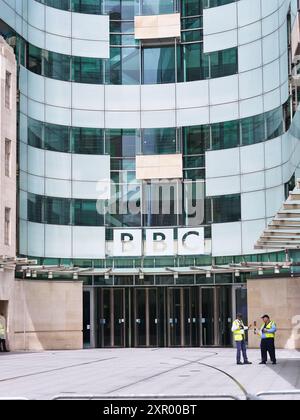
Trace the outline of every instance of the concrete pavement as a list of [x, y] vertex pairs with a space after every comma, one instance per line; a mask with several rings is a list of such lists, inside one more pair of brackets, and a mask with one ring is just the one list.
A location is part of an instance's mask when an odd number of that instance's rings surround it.
[[58, 394], [76, 395], [81, 394], [104, 394], [108, 397], [115, 395], [171, 394], [175, 395], [226, 394], [245, 398], [242, 387], [250, 394], [266, 391], [291, 390], [300, 389], [300, 352], [283, 350], [278, 352], [278, 365], [259, 366], [259, 351], [249, 350], [249, 358], [254, 364], [250, 366], [235, 366], [235, 349], [209, 349], [173, 348], [171, 349], [107, 349], [34, 353], [0, 354], [0, 398], [10, 398], [49, 399]]

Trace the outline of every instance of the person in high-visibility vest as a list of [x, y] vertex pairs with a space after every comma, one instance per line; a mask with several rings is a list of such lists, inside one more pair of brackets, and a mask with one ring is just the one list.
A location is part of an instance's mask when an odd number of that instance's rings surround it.
[[6, 320], [4, 316], [5, 315], [1, 313], [0, 316], [0, 352], [8, 352], [6, 344], [6, 333], [7, 335], [6, 326]]
[[[237, 319], [233, 322], [232, 329], [235, 343], [236, 341], [237, 351], [237, 365], [251, 365], [252, 363], [248, 361], [246, 342], [246, 331], [248, 331], [251, 327], [252, 326], [246, 327], [243, 322], [243, 318], [242, 314], [238, 314]], [[244, 363], [241, 362], [241, 354], [243, 354]]]
[[276, 323], [270, 319], [269, 315], [265, 315], [262, 317], [263, 323], [259, 331], [259, 335], [261, 336], [261, 354], [262, 358], [261, 365], [266, 365], [268, 358], [268, 352], [273, 365], [277, 364], [276, 356], [275, 339], [277, 328]]

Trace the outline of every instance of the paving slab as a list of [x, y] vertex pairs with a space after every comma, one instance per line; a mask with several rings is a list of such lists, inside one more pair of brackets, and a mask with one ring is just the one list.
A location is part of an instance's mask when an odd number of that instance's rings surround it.
[[249, 357], [253, 364], [249, 366], [236, 366], [235, 361], [235, 350], [214, 348], [162, 348], [158, 349], [99, 349], [75, 351], [58, 351], [35, 353], [18, 353], [0, 354], [0, 398], [52, 399], [56, 395], [65, 394], [70, 396], [83, 395], [105, 395], [108, 399], [112, 396], [133, 395], [172, 395], [176, 396], [187, 395], [199, 396], [205, 394], [230, 395], [240, 398], [246, 398], [245, 393], [252, 394], [268, 391], [291, 391], [300, 389], [300, 352], [284, 350], [278, 351], [278, 365], [259, 366], [259, 351], [249, 349]]

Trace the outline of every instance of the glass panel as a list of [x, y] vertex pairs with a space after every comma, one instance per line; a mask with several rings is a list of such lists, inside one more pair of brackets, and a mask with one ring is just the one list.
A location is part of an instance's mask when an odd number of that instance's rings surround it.
[[181, 63], [178, 66], [179, 73], [178, 74], [178, 80], [182, 82], [186, 82], [199, 80], [209, 78], [209, 57], [207, 54], [203, 54], [203, 47], [202, 43], [197, 43], [195, 44], [187, 44], [182, 46], [181, 50], [178, 55], [178, 59], [181, 59]]
[[104, 80], [103, 79], [104, 75], [103, 66], [103, 61], [100, 59], [80, 57], [75, 57], [75, 55], [72, 59], [72, 72], [73, 76], [72, 78], [74, 82], [82, 83], [97, 84], [103, 84]]
[[236, 310], [237, 314], [239, 313], [243, 315], [243, 319], [246, 325], [248, 322], [248, 305], [247, 300], [248, 302], [247, 295], [247, 288], [245, 287], [240, 287], [235, 290], [236, 295]]
[[159, 346], [158, 345], [158, 323], [159, 323], [157, 310], [158, 302], [157, 289], [148, 289], [148, 294], [149, 292], [148, 298], [149, 320], [149, 345], [155, 347]]
[[140, 84], [140, 52], [138, 48], [120, 48], [114, 47], [111, 48], [110, 59], [106, 67], [106, 80], [108, 84], [134, 84], [132, 85]]
[[74, 224], [77, 226], [104, 226], [104, 216], [98, 213], [97, 206], [97, 200], [85, 200], [75, 199], [74, 202]]
[[176, 144], [176, 128], [163, 128], [159, 129], [143, 129], [142, 142], [143, 154], [147, 155], [170, 154], [175, 154], [177, 149]]
[[50, 124], [45, 124], [45, 149], [47, 150], [59, 152], [63, 152], [65, 153], [70, 152], [70, 131], [69, 127], [65, 126]]
[[138, 3], [133, 0], [105, 0], [105, 13], [110, 14], [112, 20], [133, 20], [135, 15], [138, 14]]
[[220, 321], [219, 326], [220, 346], [232, 346], [232, 335], [231, 331], [232, 319], [232, 287], [222, 287], [218, 289], [219, 309], [219, 315]]
[[124, 347], [125, 345], [125, 338], [124, 336], [126, 319], [125, 318], [124, 295], [124, 289], [115, 289], [114, 291], [113, 289], [114, 295], [114, 345], [117, 347]]
[[184, 155], [204, 155], [206, 150], [210, 148], [210, 126], [205, 125], [203, 126], [187, 127], [183, 128], [184, 150]]
[[27, 203], [28, 221], [30, 221], [36, 223], [43, 223], [43, 197], [41, 196], [28, 193]]
[[145, 15], [153, 15], [164, 14], [173, 13], [174, 11], [175, 1], [173, 0], [141, 0], [141, 4], [142, 14]]
[[236, 121], [231, 121], [222, 123], [212, 124], [211, 128], [212, 132], [212, 149], [215, 150], [231, 148], [236, 147], [240, 144], [240, 133], [239, 120], [234, 120]]
[[39, 148], [43, 148], [43, 123], [39, 121], [34, 120], [28, 117], [28, 144], [31, 146]]
[[147, 344], [146, 333], [147, 328], [146, 323], [146, 290], [138, 289], [136, 290], [135, 291], [135, 306], [136, 304], [135, 318], [136, 342], [136, 346], [146, 346]]
[[72, 10], [75, 12], [83, 13], [88, 14], [101, 14], [102, 12], [102, 0], [71, 0], [72, 2]]
[[46, 77], [53, 78], [59, 80], [65, 81], [69, 81], [71, 76], [71, 58], [70, 56], [52, 52], [44, 50], [43, 54], [44, 56], [44, 74]]
[[266, 138], [265, 125], [265, 121], [264, 114], [263, 114], [252, 117], [246, 118], [241, 120], [242, 140], [242, 145], [249, 145], [253, 144], [258, 143], [265, 140]]
[[241, 220], [241, 197], [238, 193], [238, 195], [232, 195], [216, 197], [213, 198], [213, 223], [224, 223], [233, 222]]
[[90, 292], [85, 292], [84, 290], [83, 295], [83, 341], [84, 347], [90, 347], [91, 345], [91, 324], [90, 311], [91, 307], [90, 302]]
[[27, 61], [28, 65], [28, 69], [33, 72], [40, 75], [42, 74], [42, 51], [41, 49], [30, 44], [28, 44], [28, 49], [27, 47], [28, 54]]
[[203, 13], [203, 0], [182, 0], [182, 8], [181, 8], [183, 17], [184, 16], [191, 16], [202, 15]]
[[151, 226], [155, 227], [162, 226], [177, 226], [178, 222], [178, 215], [179, 211], [178, 206], [179, 185], [177, 181], [165, 183], [161, 182], [155, 182], [155, 181], [150, 184], [143, 184], [143, 220], [144, 226]]
[[78, 154], [82, 154], [103, 155], [104, 153], [104, 133], [102, 129], [84, 128], [72, 128], [72, 149], [74, 153]]
[[284, 127], [282, 107], [279, 108], [273, 111], [271, 111], [266, 114], [267, 134], [267, 139], [272, 139], [280, 136], [283, 132]]
[[171, 47], [167, 47], [153, 48], [144, 48], [143, 53], [143, 83], [148, 84], [175, 83], [175, 47]]
[[204, 346], [211, 346], [215, 344], [214, 341], [214, 288], [208, 289], [203, 288], [202, 291], [202, 342]]
[[137, 135], [136, 130], [120, 130], [114, 129], [116, 130], [107, 130], [106, 135], [106, 151], [112, 158], [119, 157], [136, 157], [136, 141]]
[[210, 72], [210, 77], [215, 78], [228, 76], [234, 74], [238, 72], [238, 57], [236, 48], [232, 48], [226, 50], [215, 52], [210, 54], [210, 63], [211, 67]]
[[168, 289], [168, 314], [169, 336], [169, 346], [180, 346], [182, 341], [181, 340], [181, 318], [182, 320], [181, 313], [181, 304], [182, 304], [181, 300], [180, 289]]
[[45, 216], [47, 224], [64, 225], [71, 225], [71, 200], [67, 199], [47, 197], [45, 204]]

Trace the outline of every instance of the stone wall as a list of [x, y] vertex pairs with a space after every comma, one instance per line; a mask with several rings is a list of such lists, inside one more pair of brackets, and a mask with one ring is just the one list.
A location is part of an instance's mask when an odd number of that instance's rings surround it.
[[10, 347], [14, 350], [52, 350], [81, 349], [83, 344], [82, 331], [83, 319], [83, 292], [82, 283], [77, 281], [63, 282], [65, 281], [42, 281], [16, 280], [14, 288], [13, 311], [13, 332], [10, 336]]
[[[248, 280], [248, 309], [249, 323], [257, 322], [259, 328], [262, 323], [260, 317], [265, 314], [269, 314], [271, 318], [275, 321], [278, 327], [276, 342], [278, 348], [293, 349], [300, 349], [300, 278], [286, 278], [254, 279]], [[249, 343], [250, 347], [257, 348], [260, 344], [260, 339], [251, 332], [249, 334]]]

